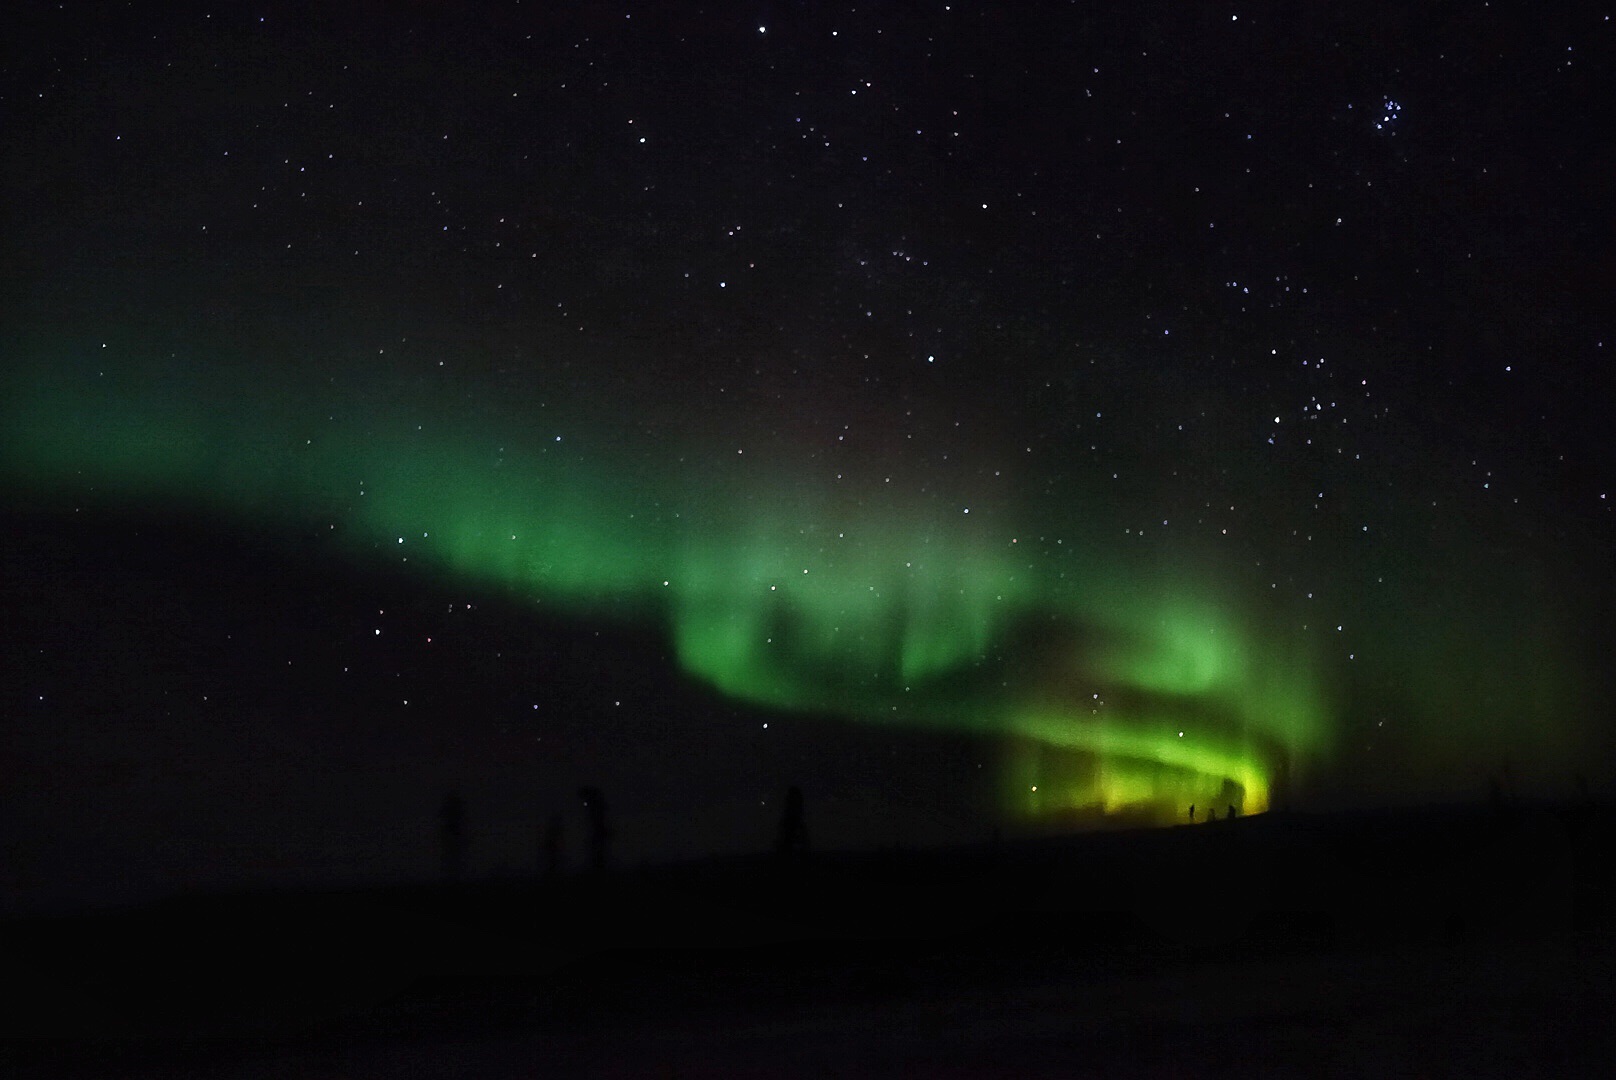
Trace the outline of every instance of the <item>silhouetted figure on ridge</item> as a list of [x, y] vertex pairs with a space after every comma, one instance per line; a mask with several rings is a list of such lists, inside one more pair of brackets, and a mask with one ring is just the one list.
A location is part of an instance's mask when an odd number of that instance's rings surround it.
[[1194, 823], [1196, 816], [1196, 808], [1195, 804], [1190, 804], [1188, 811], [1188, 818], [1191, 823]]
[[578, 795], [584, 807], [588, 823], [590, 862], [591, 869], [601, 873], [607, 868], [610, 833], [607, 816], [607, 805], [600, 788], [587, 786], [579, 788]]
[[563, 815], [558, 812], [550, 814], [544, 833], [542, 872], [547, 877], [556, 877], [562, 871]]
[[463, 878], [466, 866], [466, 840], [464, 830], [464, 801], [457, 791], [450, 791], [445, 795], [440, 807], [442, 875], [445, 880], [454, 881]]
[[1215, 807], [1208, 807], [1207, 818], [1208, 823], [1214, 823], [1218, 820]]
[[804, 815], [804, 799], [800, 787], [792, 784], [787, 792], [776, 839], [775, 850], [779, 856], [798, 856], [807, 853], [809, 845]]
[[1226, 817], [1227, 820], [1233, 820], [1236, 816], [1236, 811], [1234, 806], [1232, 803], [1227, 806]]

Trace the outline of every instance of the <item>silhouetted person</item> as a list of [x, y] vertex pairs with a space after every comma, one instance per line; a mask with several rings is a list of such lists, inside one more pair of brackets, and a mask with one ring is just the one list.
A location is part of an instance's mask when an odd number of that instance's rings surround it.
[[544, 832], [543, 849], [543, 872], [548, 878], [560, 874], [562, 867], [563, 815], [558, 812], [550, 815]]
[[1234, 806], [1232, 803], [1228, 805], [1226, 813], [1226, 819], [1233, 820], [1236, 816], [1236, 811]]
[[445, 880], [458, 880], [464, 875], [466, 859], [466, 841], [464, 831], [464, 801], [457, 791], [451, 791], [444, 796], [439, 812], [441, 827], [442, 853], [442, 873]]
[[584, 806], [588, 823], [590, 861], [591, 869], [597, 872], [604, 871], [607, 865], [610, 836], [607, 815], [607, 805], [601, 790], [595, 787], [581, 787], [577, 793]]
[[1190, 804], [1188, 811], [1188, 818], [1191, 823], [1195, 822], [1196, 812], [1196, 808], [1195, 804]]
[[787, 792], [776, 839], [775, 850], [781, 856], [804, 855], [808, 849], [808, 837], [804, 817], [804, 801], [801, 789], [793, 784]]
[[1207, 822], [1212, 823], [1217, 821], [1216, 811], [1215, 807], [1209, 807], [1207, 814]]

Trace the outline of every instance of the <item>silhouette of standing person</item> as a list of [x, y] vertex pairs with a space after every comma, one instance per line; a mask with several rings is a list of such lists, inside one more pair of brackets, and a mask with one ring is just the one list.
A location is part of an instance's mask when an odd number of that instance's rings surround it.
[[1234, 806], [1232, 803], [1227, 806], [1226, 817], [1227, 820], [1233, 820], [1236, 816], [1236, 811]]
[[465, 872], [466, 852], [466, 840], [464, 830], [464, 801], [457, 791], [450, 791], [444, 796], [439, 813], [441, 827], [442, 875], [445, 880], [452, 881], [459, 880]]
[[561, 872], [563, 832], [563, 817], [560, 812], [550, 814], [544, 834], [543, 847], [543, 874], [548, 877], [554, 877]]
[[597, 872], [605, 871], [608, 861], [608, 849], [611, 836], [607, 816], [607, 805], [601, 790], [596, 787], [580, 787], [578, 795], [584, 806], [588, 822], [590, 861], [591, 869]]
[[1196, 812], [1196, 808], [1195, 804], [1190, 804], [1188, 811], [1188, 818], [1191, 823], [1195, 822]]
[[787, 791], [784, 807], [779, 824], [775, 847], [776, 853], [782, 856], [804, 855], [808, 849], [808, 837], [805, 823], [803, 794], [799, 786], [793, 785]]

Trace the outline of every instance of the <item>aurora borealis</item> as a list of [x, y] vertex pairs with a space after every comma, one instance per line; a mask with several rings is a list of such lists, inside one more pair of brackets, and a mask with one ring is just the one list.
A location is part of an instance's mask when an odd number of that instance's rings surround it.
[[[976, 747], [994, 799], [959, 811], [980, 829], [1184, 822], [1190, 804], [1240, 811], [1478, 796], [1495, 776], [1523, 792], [1563, 793], [1610, 750], [1608, 312], [1608, 153], [1580, 147], [1609, 80], [1587, 52], [1610, 49], [1608, 25], [1481, 15], [1382, 35], [1373, 17], [1270, 11], [1113, 17], [1063, 10], [790, 8], [688, 14], [675, 4], [563, 13], [489, 4], [486, 19], [451, 10], [125, 13], [88, 29], [42, 10], [7, 74], [12, 109], [4, 195], [12, 247], [0, 371], [0, 483], [15, 506], [94, 517], [124, 505], [206, 521], [347, 567], [524, 605], [576, 628], [623, 627], [660, 644], [682, 676], [759, 720], [749, 740], [775, 739], [790, 722], [809, 774], [835, 778], [842, 740], [956, 737]], [[13, 712], [27, 731], [85, 730], [34, 683], [38, 656], [71, 666], [71, 646], [27, 638], [28, 616], [12, 642]], [[440, 747], [484, 729], [543, 754], [549, 718], [535, 702], [521, 715], [434, 717]], [[693, 763], [661, 815], [763, 802], [799, 777], [771, 771], [746, 790], [709, 791]], [[724, 780], [760, 759], [754, 741], [718, 749], [682, 728]], [[407, 680], [354, 645], [325, 658], [332, 683], [365, 664]], [[913, 782], [940, 805], [963, 783], [942, 774]], [[640, 715], [603, 747], [663, 723]], [[332, 752], [363, 760], [377, 741]], [[577, 755], [609, 770], [612, 750]]]
[[[949, 727], [1000, 742], [1004, 811], [1014, 817], [1106, 817], [1172, 823], [1192, 804], [1263, 812], [1276, 787], [1330, 764], [1354, 724], [1349, 703], [1365, 694], [1352, 649], [1313, 633], [1215, 553], [1175, 540], [1138, 556], [1096, 524], [1117, 514], [1102, 496], [1064, 517], [1069, 537], [1050, 537], [1063, 522], [1029, 520], [1010, 503], [954, 495], [908, 500], [884, 483], [866, 490], [788, 463], [739, 464], [713, 477], [620, 445], [604, 456], [569, 455], [562, 437], [524, 433], [514, 417], [459, 423], [438, 407], [430, 426], [408, 422], [428, 405], [339, 422], [334, 404], [291, 394], [259, 403], [241, 392], [134, 374], [111, 383], [104, 371], [60, 361], [15, 390], [6, 424], [8, 460], [48, 491], [186, 505], [289, 535], [327, 529], [356, 564], [387, 562], [515, 596], [586, 620], [602, 618], [655, 626], [688, 673], [744, 704], [843, 716], [848, 722]], [[1468, 724], [1499, 726], [1518, 752], [1555, 745], [1542, 726], [1575, 706], [1576, 682], [1556, 650], [1487, 651], [1458, 627], [1435, 625], [1425, 644], [1442, 668], [1415, 676], [1431, 698], [1422, 702], [1404, 689], [1377, 707], [1435, 723], [1441, 686], [1496, 678], [1501, 685]], [[1344, 602], [1354, 624], [1377, 618]], [[325, 413], [314, 429], [296, 419]]]
[[[7, 456], [51, 483], [138, 500], [201, 501], [205, 509], [286, 530], [314, 524], [325, 509], [354, 559], [387, 557], [578, 613], [650, 621], [666, 632], [685, 670], [734, 698], [757, 705], [846, 715], [852, 720], [944, 725], [1033, 744], [1083, 761], [1082, 774], [1028, 782], [1006, 779], [1021, 810], [1132, 810], [1167, 822], [1196, 799], [1267, 809], [1275, 769], [1328, 749], [1325, 707], [1310, 663], [1261, 671], [1258, 640], [1235, 611], [1198, 596], [1193, 582], [1170, 588], [1100, 548], [1075, 548], [1077, 571], [1029, 554], [1010, 514], [928, 511], [876, 493], [833, 505], [825, 483], [746, 469], [739, 481], [702, 487], [621, 467], [582, 470], [530, 441], [451, 430], [448, 438], [413, 437], [403, 421], [368, 415], [363, 438], [342, 432], [297, 446], [293, 426], [262, 427], [218, 404], [229, 396], [168, 384], [163, 399], [97, 390], [105, 376], [83, 370], [71, 384], [16, 393]], [[272, 406], [268, 415], [306, 415], [313, 403]]]

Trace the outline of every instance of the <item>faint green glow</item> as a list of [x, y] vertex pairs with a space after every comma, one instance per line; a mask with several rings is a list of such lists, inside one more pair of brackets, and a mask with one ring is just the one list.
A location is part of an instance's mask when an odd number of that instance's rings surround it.
[[751, 501], [755, 519], [735, 531], [695, 532], [679, 551], [669, 618], [678, 656], [690, 670], [735, 696], [776, 705], [852, 711], [885, 710], [984, 655], [1023, 600], [1026, 586], [1012, 567], [969, 537], [951, 536], [936, 522], [891, 505], [841, 519], [803, 516], [784, 500], [760, 495]]

